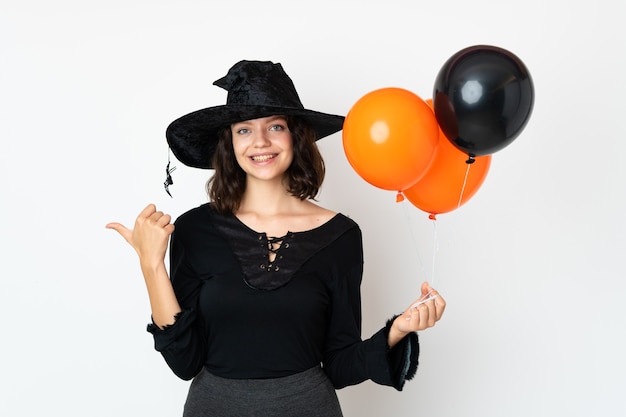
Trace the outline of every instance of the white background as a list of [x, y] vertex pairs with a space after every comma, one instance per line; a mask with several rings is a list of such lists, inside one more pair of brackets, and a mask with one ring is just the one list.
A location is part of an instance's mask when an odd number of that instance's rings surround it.
[[187, 112], [225, 102], [225, 92], [210, 84], [241, 58], [280, 61], [294, 81], [306, 107], [343, 115], [365, 93], [388, 85], [407, 89], [430, 99], [436, 73], [448, 57], [468, 46], [487, 43], [511, 50], [523, 60], [533, 76], [536, 98], [532, 118], [523, 133], [508, 147], [494, 154], [489, 176], [475, 197], [458, 210], [439, 216], [435, 224], [409, 203], [396, 204], [394, 193], [375, 188], [361, 179], [346, 162], [339, 133], [319, 142], [329, 170], [319, 202], [356, 219], [364, 233], [366, 264], [363, 291], [365, 338], [415, 298], [421, 281], [431, 280], [450, 304], [438, 326], [421, 334], [421, 363], [417, 376], [401, 393], [368, 382], [339, 391], [346, 416], [623, 416], [626, 383], [624, 305], [626, 293], [624, 194], [626, 146], [624, 142], [625, 53], [624, 6], [618, 1], [398, 1], [136, 1], [2, 1], [0, 16], [0, 314], [0, 416], [180, 416], [188, 385], [171, 374], [144, 329], [150, 317], [147, 297], [134, 252], [115, 232], [103, 228], [111, 220], [131, 226], [137, 213], [150, 201], [174, 216], [205, 202], [204, 183], [210, 173], [176, 164], [172, 200], [162, 190], [167, 153], [163, 130], [171, 120]]

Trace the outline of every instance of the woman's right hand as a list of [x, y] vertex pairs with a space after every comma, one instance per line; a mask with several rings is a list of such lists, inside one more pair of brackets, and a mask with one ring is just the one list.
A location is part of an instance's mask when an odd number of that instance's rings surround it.
[[153, 322], [161, 328], [174, 324], [176, 315], [180, 312], [181, 308], [177, 300], [166, 270], [164, 261], [169, 239], [174, 230], [174, 226], [171, 222], [171, 216], [156, 210], [155, 204], [149, 204], [138, 216], [132, 231], [119, 223], [114, 222], [107, 224], [106, 228], [116, 230], [135, 250], [139, 256], [141, 268], [146, 283], [151, 305]]
[[171, 216], [160, 211], [157, 212], [155, 204], [150, 204], [140, 212], [136, 220], [132, 230], [119, 223], [113, 222], [107, 224], [105, 228], [116, 230], [135, 250], [139, 256], [142, 265], [149, 266], [155, 266], [164, 261], [169, 239], [174, 230], [174, 226], [171, 222]]

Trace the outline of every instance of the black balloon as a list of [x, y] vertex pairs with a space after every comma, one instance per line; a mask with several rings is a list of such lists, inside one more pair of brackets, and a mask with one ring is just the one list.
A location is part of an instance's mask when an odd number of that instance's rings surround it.
[[433, 98], [434, 111], [439, 124], [446, 137], [459, 149], [471, 156], [491, 154], [507, 146], [519, 135], [526, 125], [532, 112], [534, 101], [534, 89], [531, 77], [523, 62], [509, 51], [493, 46], [478, 45], [466, 48], [458, 52], [446, 61], [437, 75], [434, 87]]

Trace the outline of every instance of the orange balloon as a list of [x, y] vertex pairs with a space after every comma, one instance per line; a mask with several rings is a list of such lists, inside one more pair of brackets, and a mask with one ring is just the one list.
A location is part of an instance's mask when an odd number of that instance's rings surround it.
[[444, 133], [440, 131], [439, 136], [439, 143], [431, 164], [427, 171], [418, 182], [402, 192], [406, 198], [415, 206], [423, 211], [433, 215], [450, 212], [464, 204], [476, 193], [483, 183], [488, 173], [491, 162], [491, 155], [475, 157], [474, 162], [469, 165], [469, 171], [467, 161], [469, 156], [457, 148], [445, 137]]
[[438, 125], [433, 112], [426, 102], [408, 90], [390, 87], [372, 91], [357, 101], [346, 116], [343, 127], [343, 147], [348, 160], [354, 170], [367, 182], [382, 189], [402, 191], [414, 184], [423, 176], [432, 160], [438, 141]]

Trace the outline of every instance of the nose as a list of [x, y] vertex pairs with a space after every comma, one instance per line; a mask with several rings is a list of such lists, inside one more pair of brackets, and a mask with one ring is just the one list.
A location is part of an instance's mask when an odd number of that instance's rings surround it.
[[253, 146], [258, 147], [265, 147], [270, 145], [270, 141], [268, 137], [267, 136], [267, 132], [261, 129], [256, 131], [253, 138]]

